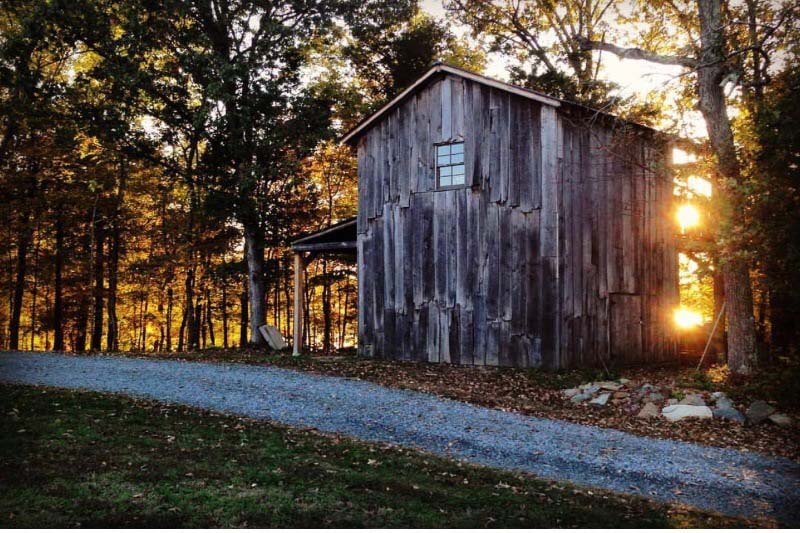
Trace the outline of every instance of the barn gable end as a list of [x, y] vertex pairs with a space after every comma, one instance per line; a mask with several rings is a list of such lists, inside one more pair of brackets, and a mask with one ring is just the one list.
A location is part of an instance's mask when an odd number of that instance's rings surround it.
[[[561, 368], [674, 358], [675, 346], [667, 314], [677, 305], [677, 258], [670, 215], [673, 188], [666, 166], [667, 144], [646, 130], [596, 118], [544, 97], [534, 98], [448, 70], [429, 77], [347, 140], [357, 145], [359, 181], [358, 244], [359, 278], [359, 349], [362, 354], [394, 358], [482, 365]], [[463, 142], [465, 186], [437, 187], [436, 144]]]

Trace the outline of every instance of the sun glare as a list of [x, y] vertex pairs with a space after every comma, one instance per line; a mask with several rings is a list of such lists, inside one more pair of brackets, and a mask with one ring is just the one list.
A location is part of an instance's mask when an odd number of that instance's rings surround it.
[[697, 226], [700, 220], [700, 214], [696, 207], [690, 204], [682, 204], [677, 211], [677, 220], [681, 227], [681, 231], [684, 232], [688, 229]]
[[674, 314], [674, 320], [676, 325], [681, 329], [690, 329], [702, 325], [703, 321], [702, 316], [698, 313], [685, 308], [678, 308]]

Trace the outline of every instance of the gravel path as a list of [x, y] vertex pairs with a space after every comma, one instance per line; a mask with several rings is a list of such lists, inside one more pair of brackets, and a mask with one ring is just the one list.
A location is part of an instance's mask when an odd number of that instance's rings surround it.
[[391, 389], [366, 382], [304, 373], [283, 369], [232, 364], [192, 363], [112, 357], [75, 357], [52, 354], [32, 354], [0, 352], [0, 382], [32, 384], [110, 392], [155, 399], [351, 436], [359, 439], [395, 443], [494, 467], [520, 470], [544, 477], [672, 502], [678, 502], [725, 514], [776, 518], [787, 524], [800, 525], [800, 464], [786, 459], [673, 441], [642, 437], [618, 431], [524, 416], [452, 401], [421, 393]]

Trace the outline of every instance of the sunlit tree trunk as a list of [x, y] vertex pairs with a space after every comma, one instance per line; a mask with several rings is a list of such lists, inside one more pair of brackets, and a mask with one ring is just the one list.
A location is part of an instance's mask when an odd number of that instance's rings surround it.
[[[722, 194], [720, 200], [723, 205], [724, 221], [730, 230], [743, 206], [740, 193], [736, 188], [741, 180], [741, 172], [736, 152], [730, 120], [727, 113], [724, 91], [724, 79], [727, 71], [724, 36], [720, 0], [698, 0], [701, 48], [697, 78], [700, 111], [704, 117], [709, 138], [717, 163], [721, 185], [718, 189]], [[722, 269], [725, 291], [728, 332], [728, 364], [732, 374], [745, 375], [751, 374], [756, 364], [756, 340], [753, 310], [753, 297], [748, 262], [733, 249], [722, 260]]]

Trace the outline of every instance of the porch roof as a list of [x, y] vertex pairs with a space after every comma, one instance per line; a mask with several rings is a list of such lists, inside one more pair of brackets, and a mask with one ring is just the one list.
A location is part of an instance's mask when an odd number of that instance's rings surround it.
[[296, 252], [349, 252], [354, 253], [357, 248], [357, 238], [356, 217], [352, 217], [344, 220], [327, 228], [305, 235], [295, 240], [291, 244], [292, 250]]

